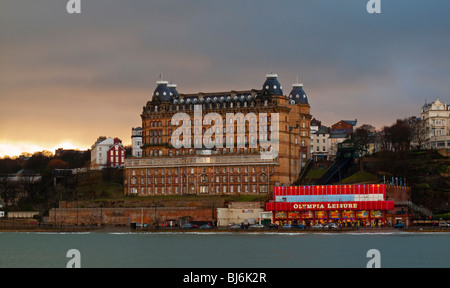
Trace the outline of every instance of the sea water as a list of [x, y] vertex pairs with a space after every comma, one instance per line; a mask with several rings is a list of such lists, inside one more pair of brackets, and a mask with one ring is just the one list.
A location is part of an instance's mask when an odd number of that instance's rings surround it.
[[414, 233], [404, 232], [382, 233], [230, 233], [189, 232], [161, 233], [106, 233], [102, 232], [70, 233], [0, 232], [0, 267], [25, 268], [64, 268], [70, 259], [67, 254], [68, 250], [75, 249], [80, 253], [80, 266], [88, 268], [307, 268], [365, 268], [369, 260], [367, 252], [372, 249], [379, 250], [380, 266], [384, 268], [450, 268], [450, 233]]

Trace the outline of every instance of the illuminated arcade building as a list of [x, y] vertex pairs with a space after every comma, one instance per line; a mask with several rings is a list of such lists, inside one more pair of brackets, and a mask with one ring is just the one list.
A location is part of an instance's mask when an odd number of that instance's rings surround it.
[[273, 212], [273, 221], [280, 224], [285, 223], [313, 224], [330, 222], [346, 224], [379, 226], [385, 223], [385, 219], [386, 211], [394, 209], [394, 201], [386, 201], [386, 185], [382, 184], [372, 184], [370, 185], [336, 185], [314, 186], [284, 187], [275, 187], [273, 194], [273, 201], [267, 203], [266, 210]]

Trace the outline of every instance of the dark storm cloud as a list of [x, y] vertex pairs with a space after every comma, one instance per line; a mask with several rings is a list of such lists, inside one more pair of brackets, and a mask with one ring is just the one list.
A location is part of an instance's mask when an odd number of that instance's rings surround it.
[[[448, 54], [450, 47], [450, 1], [381, 0], [383, 13], [375, 15], [367, 14], [366, 0], [270, 1], [266, 0], [228, 1], [195, 0], [191, 1], [172, 0], [158, 1], [81, 0], [83, 12], [79, 15], [69, 15], [65, 10], [66, 0], [3, 0], [0, 9], [0, 75], [1, 123], [15, 123], [12, 129], [9, 124], [0, 126], [0, 139], [32, 141], [39, 137], [16, 132], [26, 128], [30, 120], [41, 131], [48, 131], [49, 138], [65, 137], [64, 132], [52, 130], [52, 123], [58, 122], [58, 127], [71, 127], [73, 131], [79, 131], [81, 124], [85, 130], [76, 134], [80, 142], [90, 144], [107, 130], [128, 141], [131, 127], [139, 125], [142, 106], [149, 100], [160, 72], [168, 80], [178, 84], [178, 90], [183, 93], [261, 88], [266, 73], [278, 73], [286, 95], [298, 75], [308, 94], [313, 116], [330, 125], [342, 119], [358, 119], [359, 124], [370, 123], [379, 126], [392, 123], [395, 119], [417, 114], [425, 99], [432, 101], [437, 97], [448, 102], [450, 58]], [[119, 130], [109, 128], [112, 120]]]

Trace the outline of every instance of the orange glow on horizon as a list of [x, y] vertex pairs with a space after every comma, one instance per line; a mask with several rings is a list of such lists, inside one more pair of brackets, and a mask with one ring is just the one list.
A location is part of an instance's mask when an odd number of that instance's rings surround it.
[[12, 158], [17, 157], [24, 153], [28, 153], [32, 154], [36, 152], [44, 151], [48, 151], [54, 153], [57, 149], [61, 148], [66, 149], [85, 150], [90, 149], [90, 145], [82, 145], [73, 143], [69, 140], [65, 140], [57, 145], [47, 144], [49, 145], [39, 143], [23, 142], [0, 142], [0, 158], [4, 158], [8, 156]]

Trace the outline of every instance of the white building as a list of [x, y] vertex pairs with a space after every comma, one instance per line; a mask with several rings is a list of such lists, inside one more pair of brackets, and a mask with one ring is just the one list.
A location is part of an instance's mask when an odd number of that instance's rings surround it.
[[140, 127], [135, 127], [137, 128], [132, 128], [132, 157], [142, 157], [142, 151], [141, 147], [142, 143], [142, 128]]
[[321, 121], [317, 120], [318, 119], [313, 118], [310, 123], [310, 128], [311, 144], [310, 157], [313, 158], [313, 154], [315, 150], [314, 149], [313, 141], [314, 137], [314, 134], [318, 131], [321, 126]]
[[329, 156], [331, 142], [330, 135], [330, 130], [329, 128], [325, 126], [321, 126], [318, 130], [311, 135], [312, 139], [311, 141], [312, 151], [312, 156], [314, 160], [314, 161], [318, 161], [319, 159], [328, 160]]
[[317, 161], [321, 159], [328, 161], [334, 161], [337, 154], [338, 144], [348, 139], [354, 131], [354, 127], [356, 126], [357, 120], [342, 120], [332, 125], [331, 128], [326, 126], [321, 125], [321, 121], [314, 119], [311, 122], [310, 130], [311, 132], [311, 156], [314, 161]]
[[436, 101], [428, 104], [426, 102], [422, 109], [421, 114], [421, 118], [425, 123], [425, 143], [423, 148], [428, 149], [450, 149], [450, 105], [437, 99]]
[[102, 136], [97, 139], [97, 140], [93, 146], [92, 144], [91, 151], [91, 167], [100, 169], [106, 166], [107, 166], [108, 160], [108, 151], [109, 151], [111, 147], [113, 147], [115, 143], [113, 138], [109, 137], [107, 138], [103, 136]]

